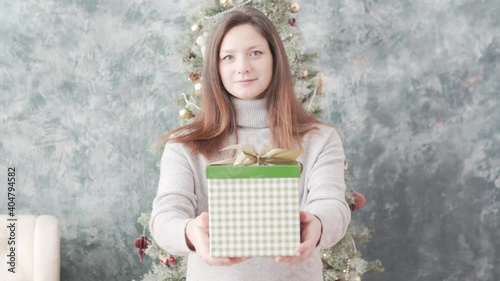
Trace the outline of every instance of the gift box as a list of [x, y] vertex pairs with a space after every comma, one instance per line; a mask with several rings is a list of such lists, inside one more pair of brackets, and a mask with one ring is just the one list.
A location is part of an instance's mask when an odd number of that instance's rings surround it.
[[207, 166], [206, 173], [208, 184], [210, 248], [210, 255], [214, 257], [250, 257], [297, 256], [296, 249], [300, 242], [300, 220], [298, 187], [301, 170], [300, 165], [271, 165], [269, 166]]

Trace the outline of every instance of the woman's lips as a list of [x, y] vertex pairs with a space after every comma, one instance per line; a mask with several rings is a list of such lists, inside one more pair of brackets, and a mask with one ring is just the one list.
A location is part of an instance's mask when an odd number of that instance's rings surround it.
[[235, 83], [241, 84], [245, 85], [257, 80], [257, 78], [253, 78], [255, 79], [244, 79], [235, 81]]

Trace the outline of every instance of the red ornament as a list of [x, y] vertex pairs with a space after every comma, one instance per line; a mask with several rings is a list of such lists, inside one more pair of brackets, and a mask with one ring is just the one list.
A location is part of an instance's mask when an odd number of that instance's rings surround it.
[[165, 259], [160, 258], [160, 264], [165, 266], [170, 267], [170, 263], [168, 259], [169, 258], [163, 258]]
[[142, 235], [140, 237], [134, 240], [134, 246], [139, 249], [147, 249], [148, 245], [149, 245], [149, 241], [147, 237], [148, 236]]
[[177, 263], [175, 259], [171, 254], [169, 257], [170, 262], [174, 265], [178, 264]]
[[295, 18], [290, 18], [289, 20], [289, 24], [292, 26], [295, 26], [296, 20]]
[[138, 249], [138, 254], [140, 258], [140, 261], [143, 262], [144, 257], [145, 253], [144, 250], [140, 249]]
[[363, 207], [366, 203], [366, 199], [362, 194], [357, 192], [354, 189], [351, 193], [354, 198], [354, 203], [350, 204], [350, 207], [351, 211], [354, 211]]
[[140, 237], [134, 240], [134, 245], [137, 249], [138, 247], [138, 254], [140, 258], [140, 261], [143, 262], [144, 256], [144, 250], [147, 249], [147, 248], [149, 244], [150, 243], [148, 239], [145, 235], [141, 235]]

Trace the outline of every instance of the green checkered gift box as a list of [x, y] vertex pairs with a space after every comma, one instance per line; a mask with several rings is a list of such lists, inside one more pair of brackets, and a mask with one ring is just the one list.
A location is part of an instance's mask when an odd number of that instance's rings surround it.
[[[236, 145], [225, 148], [230, 149], [240, 148], [242, 152], [238, 157], [214, 163], [206, 168], [206, 174], [208, 183], [209, 201], [210, 255], [214, 257], [248, 257], [271, 256], [297, 256], [296, 249], [300, 242], [300, 221], [298, 187], [301, 167], [295, 160], [302, 152], [293, 150], [275, 149], [264, 148], [259, 155], [251, 147], [244, 145]], [[282, 165], [287, 163], [291, 165]]]

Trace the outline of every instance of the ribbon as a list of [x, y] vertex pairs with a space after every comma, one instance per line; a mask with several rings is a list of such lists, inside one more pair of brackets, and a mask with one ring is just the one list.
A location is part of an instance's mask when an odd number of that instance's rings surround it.
[[214, 162], [209, 165], [216, 166], [226, 165], [241, 166], [245, 166], [257, 164], [258, 165], [288, 165], [299, 164], [301, 163], [295, 160], [302, 154], [302, 151], [289, 149], [272, 149], [266, 146], [264, 146], [261, 152], [257, 153], [252, 146], [244, 144], [234, 144], [236, 145], [231, 145], [224, 148], [221, 150], [231, 150], [238, 149], [242, 151], [235, 157]]

